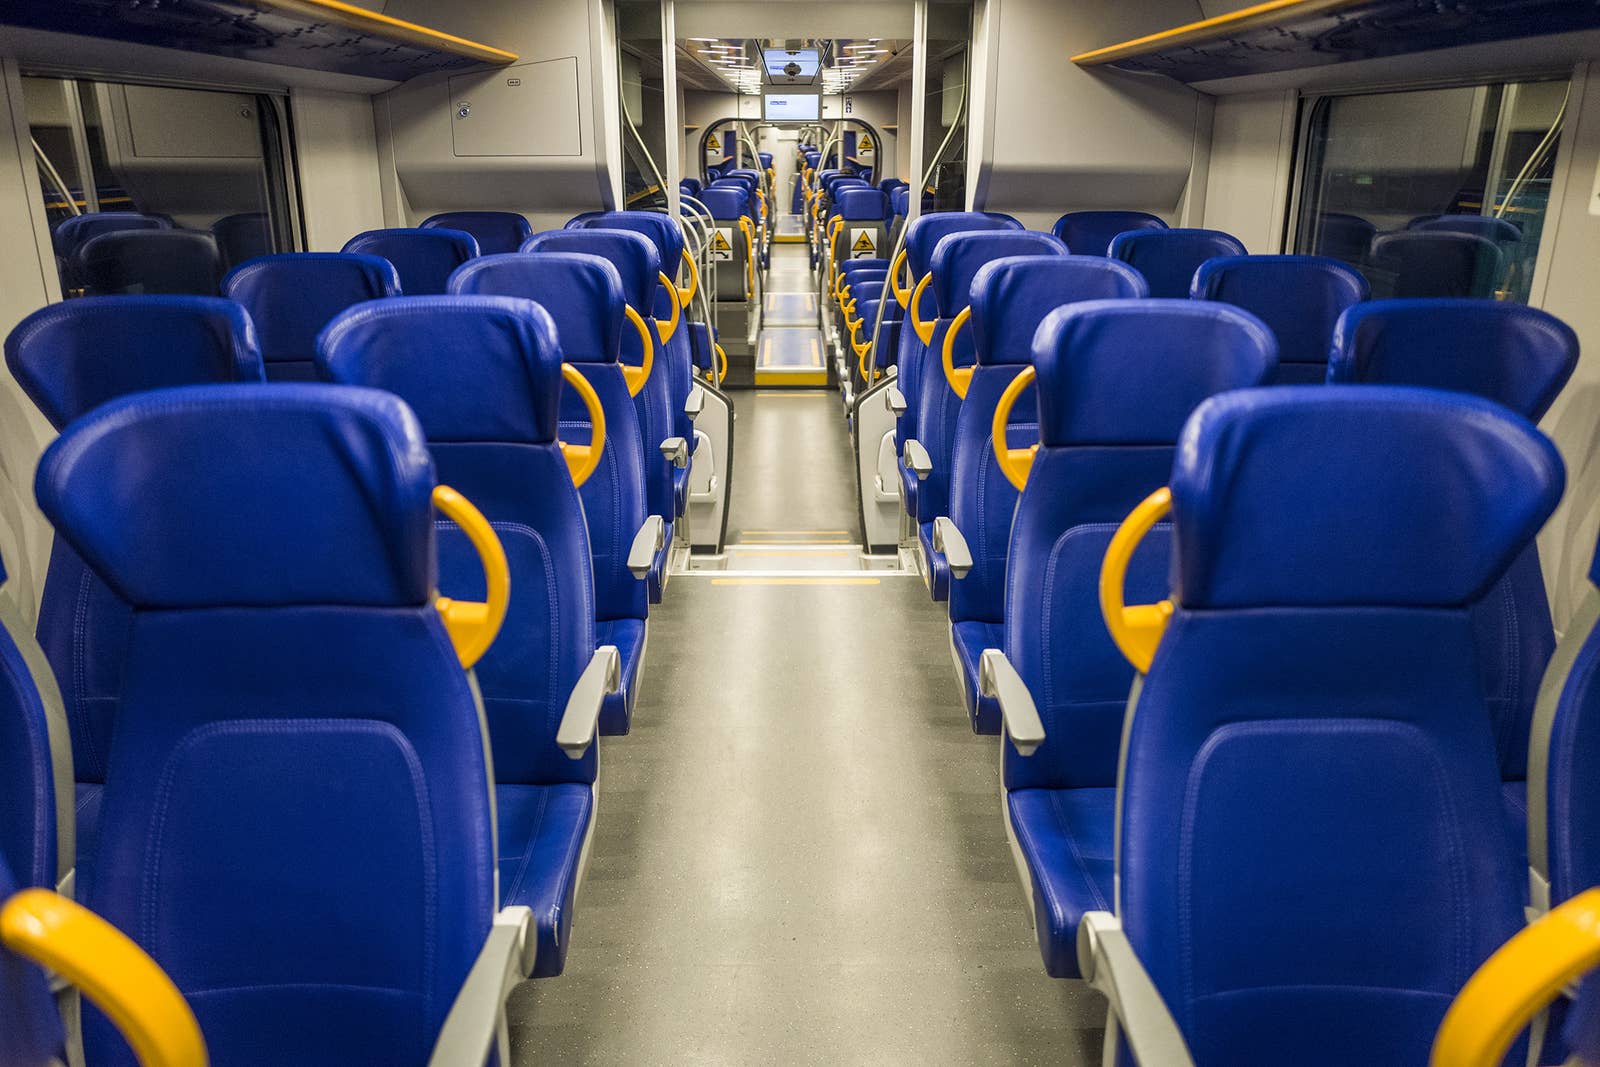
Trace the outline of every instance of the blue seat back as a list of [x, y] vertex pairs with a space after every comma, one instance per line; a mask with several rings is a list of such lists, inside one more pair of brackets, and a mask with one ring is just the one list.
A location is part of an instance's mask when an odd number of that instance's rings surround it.
[[[953, 437], [949, 514], [968, 542], [975, 563], [964, 579], [951, 582], [948, 613], [952, 622], [973, 621], [1004, 622], [1006, 558], [1018, 492], [1002, 472], [995, 458], [991, 427], [1000, 396], [1032, 358], [1034, 336], [1046, 315], [1059, 306], [1086, 300], [1135, 299], [1146, 296], [1145, 283], [1131, 267], [1104, 257], [1051, 254], [1020, 255], [995, 259], [980, 268], [971, 282], [971, 341], [976, 361], [965, 398], [961, 402]], [[1038, 441], [1035, 390], [1025, 390], [1011, 410], [1007, 433], [1009, 447], [1022, 448]]]
[[1196, 270], [1191, 289], [1192, 298], [1225, 302], [1252, 312], [1272, 329], [1278, 346], [1279, 364], [1275, 384], [1320, 384], [1327, 379], [1328, 354], [1336, 322], [1346, 309], [1368, 298], [1370, 287], [1363, 276], [1339, 260], [1320, 256], [1261, 255], [1217, 258], [1206, 261]]
[[418, 226], [423, 229], [441, 228], [467, 232], [477, 241], [479, 255], [515, 253], [533, 231], [527, 219], [521, 213], [501, 211], [452, 211], [433, 215], [423, 220]]
[[1318, 215], [1315, 242], [1315, 254], [1335, 258], [1354, 264], [1365, 263], [1378, 229], [1373, 223], [1361, 217], [1343, 213], [1329, 212]]
[[[15, 378], [56, 430], [62, 430], [100, 405], [128, 394], [183, 384], [263, 381], [262, 363], [249, 317], [237, 303], [216, 297], [151, 297], [83, 298], [49, 306], [24, 319], [5, 340], [6, 362]], [[130, 609], [87, 568], [67, 542], [54, 539], [40, 608], [37, 635], [61, 688], [71, 732], [74, 773], [79, 782], [103, 783], [121, 687], [121, 666], [126, 649]]]
[[[1460, 299], [1377, 300], [1348, 310], [1337, 323], [1329, 369], [1330, 382], [1423, 386], [1474, 394], [1497, 402], [1534, 421], [1541, 419], [1575, 370], [1579, 351], [1578, 337], [1564, 322], [1538, 309], [1499, 301]], [[1504, 577], [1473, 612], [1479, 640], [1480, 666], [1504, 778], [1521, 781], [1526, 775], [1529, 729], [1543, 669], [1555, 647], [1553, 625], [1537, 549], [1530, 541]]]
[[1489, 216], [1458, 214], [1448, 214], [1417, 222], [1413, 229], [1426, 232], [1453, 232], [1470, 234], [1487, 238], [1499, 244], [1512, 245], [1519, 243], [1523, 235], [1521, 228], [1506, 219]]
[[1379, 236], [1372, 244], [1372, 255], [1375, 265], [1388, 276], [1388, 285], [1378, 287], [1380, 295], [1398, 298], [1454, 297], [1490, 298], [1503, 273], [1504, 257], [1499, 245], [1488, 238], [1472, 234], [1448, 231], [1413, 229]]
[[[10, 1067], [50, 1067], [65, 1062], [65, 1035], [45, 972], [32, 962], [17, 955], [0, 944], [0, 1062]], [[18, 880], [13, 876], [5, 853], [0, 853], [0, 906], [20, 889], [34, 883]]]
[[1152, 298], [1183, 298], [1189, 296], [1195, 272], [1207, 260], [1224, 256], [1243, 256], [1247, 251], [1239, 240], [1224, 232], [1206, 229], [1176, 228], [1172, 229], [1127, 231], [1112, 238], [1107, 255], [1132, 265], [1146, 278]]
[[272, 253], [273, 247], [271, 228], [267, 215], [261, 211], [227, 215], [214, 221], [209, 230], [218, 248], [224, 269], [231, 269], [250, 259]]
[[364, 301], [400, 295], [399, 278], [391, 262], [378, 256], [347, 253], [286, 253], [258, 257], [234, 269], [222, 280], [222, 293], [245, 307], [257, 329], [266, 375], [269, 380], [315, 380], [316, 336], [339, 312]]
[[55, 253], [65, 259], [70, 259], [80, 247], [91, 239], [104, 233], [126, 230], [172, 229], [170, 221], [163, 217], [135, 212], [93, 212], [70, 217], [61, 221], [52, 231], [52, 243]]
[[1522, 924], [1523, 877], [1501, 809], [1500, 785], [1476, 672], [1469, 607], [1495, 582], [1559, 500], [1563, 478], [1556, 449], [1519, 416], [1475, 398], [1413, 389], [1331, 387], [1242, 391], [1208, 401], [1185, 426], [1173, 470], [1173, 616], [1128, 716], [1119, 789], [1117, 910], [1127, 935], [1200, 1064], [1280, 1063], [1285, 1048], [1304, 1066], [1425, 1063], [1441, 1016], [1472, 971]]
[[[1082, 302], [1055, 309], [1041, 323], [1033, 345], [1040, 446], [1013, 520], [1006, 573], [1005, 651], [1032, 692], [1048, 736], [1032, 757], [1021, 757], [1007, 740], [1001, 772], [1006, 789], [1110, 787], [1117, 782], [1117, 753], [1133, 671], [1113, 645], [1100, 614], [1097, 587], [1101, 563], [1115, 528], [1136, 504], [1168, 481], [1183, 423], [1204, 400], [1220, 392], [1257, 385], [1272, 373], [1276, 348], [1268, 328], [1248, 313], [1219, 303], [1153, 299]], [[1128, 602], [1158, 601], [1167, 591], [1169, 528], [1159, 525], [1140, 547], [1128, 571]]]
[[[579, 491], [588, 528], [594, 582], [596, 619], [603, 621], [647, 617], [646, 587], [626, 567], [631, 540], [646, 518], [645, 460], [638, 412], [618, 362], [622, 335], [634, 329], [625, 323], [621, 277], [611, 262], [597, 255], [543, 250], [539, 253], [482, 257], [458, 269], [451, 279], [452, 293], [516, 297], [538, 301], [553, 321], [565, 361], [574, 365], [594, 387], [606, 419], [606, 440], [599, 465]], [[575, 392], [563, 389], [560, 414], [562, 440], [587, 444], [593, 435], [587, 409]]]
[[746, 196], [738, 190], [712, 185], [704, 189], [698, 198], [716, 221], [735, 221], [746, 213]]
[[163, 228], [159, 229], [120, 229], [99, 234], [79, 246], [72, 259], [72, 273], [90, 295], [215, 295], [223, 270], [216, 243], [208, 233]]
[[[40, 506], [59, 533], [133, 609], [123, 692], [87, 906], [134, 938], [167, 972], [192, 1005], [215, 1062], [423, 1062], [486, 935], [496, 908], [494, 823], [481, 710], [437, 610], [433, 467], [419, 423], [400, 399], [385, 392], [322, 384], [288, 383], [252, 389], [204, 385], [122, 398], [75, 422], [44, 454], [35, 483]], [[85, 1044], [89, 1063], [133, 1063], [104, 1018], [86, 1009]]]
[[1051, 232], [1065, 243], [1073, 255], [1107, 256], [1111, 240], [1121, 233], [1134, 230], [1167, 230], [1167, 224], [1159, 217], [1146, 212], [1093, 210], [1065, 213], [1052, 225]]
[[366, 231], [350, 239], [340, 251], [378, 256], [391, 261], [398, 275], [402, 292], [408, 295], [438, 295], [446, 292], [448, 277], [456, 267], [479, 254], [477, 242], [470, 234], [460, 230], [436, 228], [394, 228]]
[[[594, 618], [590, 552], [582, 505], [557, 442], [562, 357], [554, 323], [537, 303], [513, 296], [402, 297], [352, 308], [335, 319], [318, 341], [318, 369], [326, 380], [389, 391], [408, 403], [422, 425], [439, 480], [466, 495], [491, 522], [507, 554], [512, 594], [502, 634], [475, 667], [495, 758], [495, 776], [500, 783], [593, 782], [596, 764], [593, 746], [580, 761], [567, 758], [554, 742], [566, 698], [594, 651]], [[481, 562], [466, 534], [442, 517], [437, 523], [441, 594], [459, 600], [482, 600], [485, 590]]]

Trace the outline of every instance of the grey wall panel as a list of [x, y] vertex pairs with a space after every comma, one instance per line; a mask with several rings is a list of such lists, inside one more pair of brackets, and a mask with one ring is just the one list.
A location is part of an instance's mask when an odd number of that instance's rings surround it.
[[1208, 171], [1194, 183], [1205, 185], [1206, 197], [1202, 225], [1235, 234], [1252, 253], [1280, 253], [1291, 168], [1296, 102], [1293, 93], [1274, 92], [1216, 99], [1212, 121]]
[[577, 56], [530, 63], [522, 63], [488, 72], [458, 75], [448, 78], [454, 120], [452, 124], [454, 153], [458, 156], [581, 156], [583, 149]]
[[372, 103], [368, 96], [308, 90], [291, 93], [301, 198], [306, 227], [306, 248], [311, 251], [338, 251], [353, 234], [385, 226], [381, 192]]

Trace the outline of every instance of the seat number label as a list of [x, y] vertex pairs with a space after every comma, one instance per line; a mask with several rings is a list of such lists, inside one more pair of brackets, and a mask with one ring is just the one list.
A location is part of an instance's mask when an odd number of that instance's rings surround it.
[[850, 234], [850, 258], [854, 259], [863, 258], [877, 258], [877, 233], [876, 229], [851, 229]]
[[732, 243], [733, 230], [731, 227], [723, 228], [718, 227], [713, 230], [710, 246], [710, 257], [712, 261], [731, 262], [734, 258], [734, 247]]

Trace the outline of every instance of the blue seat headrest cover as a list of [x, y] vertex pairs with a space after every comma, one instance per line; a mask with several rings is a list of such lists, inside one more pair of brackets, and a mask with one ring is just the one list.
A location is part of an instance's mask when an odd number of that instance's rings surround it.
[[1366, 606], [1456, 608], [1476, 603], [1529, 543], [1560, 500], [1565, 473], [1556, 447], [1519, 414], [1476, 397], [1406, 386], [1281, 386], [1217, 396], [1203, 404], [1183, 430], [1171, 482], [1176, 536], [1175, 587], [1184, 608], [1247, 608], [1281, 606]]
[[131, 393], [178, 385], [236, 381], [261, 382], [265, 376], [254, 327], [244, 308], [233, 300], [200, 296], [112, 296], [81, 298], [47, 306], [30, 315], [15, 327], [5, 341], [6, 361], [15, 378], [58, 431], [103, 402]]
[[318, 339], [318, 371], [332, 381], [386, 389], [408, 400], [430, 442], [548, 443], [557, 439], [562, 357], [554, 323], [542, 307], [531, 300], [504, 296], [451, 295], [396, 298], [364, 304], [341, 313]]
[[1023, 230], [1022, 224], [1011, 216], [999, 213], [981, 212], [938, 212], [931, 214], [923, 214], [907, 225], [904, 235], [904, 245], [913, 280], [918, 280], [929, 271], [936, 246], [943, 237], [955, 232], [994, 230]]
[[577, 216], [567, 224], [569, 228], [622, 229], [641, 233], [651, 241], [657, 252], [661, 270], [671, 276], [678, 268], [684, 246], [682, 233], [676, 221], [666, 214], [646, 211], [611, 211]]
[[880, 191], [867, 187], [853, 187], [840, 192], [837, 199], [838, 216], [848, 221], [883, 221], [889, 214], [887, 195]]
[[262, 336], [263, 358], [268, 361], [313, 360], [316, 335], [338, 310], [366, 300], [396, 296], [400, 291], [399, 277], [392, 263], [381, 257], [367, 254], [295, 252], [261, 256], [246, 261], [223, 278], [222, 294], [245, 305]]
[[533, 300], [547, 312], [556, 329], [564, 361], [575, 363], [617, 363], [624, 315], [621, 277], [613, 264], [600, 256], [582, 253], [544, 251], [537, 255], [515, 254], [484, 256], [458, 267], [449, 281], [452, 294], [516, 297]]
[[514, 252], [533, 230], [525, 216], [515, 212], [486, 210], [482, 211], [455, 211], [436, 214], [422, 221], [418, 228], [427, 229], [440, 228], [457, 230], [471, 234], [478, 243], [480, 253], [488, 254]]
[[1088, 300], [1144, 298], [1148, 289], [1141, 275], [1127, 264], [1097, 256], [1044, 254], [1003, 257], [984, 264], [973, 278], [971, 327], [977, 362], [983, 365], [1022, 364], [1032, 362], [1032, 346], [1038, 327], [1046, 315], [1061, 305]]
[[143, 393], [110, 402], [69, 427], [43, 454], [36, 476], [36, 496], [43, 512], [88, 565], [134, 608], [262, 607], [300, 605], [418, 606], [428, 603], [434, 584], [433, 466], [419, 422], [400, 398], [383, 391], [314, 383], [285, 383], [251, 387], [201, 385]]
[[710, 186], [706, 188], [698, 198], [715, 219], [722, 221], [735, 220], [744, 213], [747, 196], [740, 191], [723, 187]]
[[575, 228], [537, 233], [522, 245], [521, 253], [535, 253], [553, 251], [596, 255], [610, 262], [618, 271], [625, 301], [642, 315], [648, 315], [654, 304], [653, 297], [659, 284], [660, 260], [655, 246], [647, 237], [633, 230], [600, 228]]
[[1370, 292], [1366, 278], [1343, 261], [1325, 256], [1299, 255], [1248, 255], [1219, 257], [1204, 261], [1194, 273], [1190, 294], [1193, 298], [1242, 305], [1260, 316], [1272, 327], [1280, 345], [1280, 359], [1285, 362], [1326, 363], [1330, 326], [1345, 309], [1368, 298]]
[[1040, 325], [1032, 347], [1037, 380], [1041, 446], [1171, 445], [1177, 441], [1186, 420], [1204, 399], [1219, 392], [1259, 385], [1276, 367], [1276, 345], [1269, 329], [1251, 314], [1225, 305], [1173, 299], [1113, 299], [1068, 304], [1049, 313]]
[[971, 302], [973, 278], [984, 265], [998, 258], [1028, 255], [1067, 255], [1066, 245], [1056, 237], [1038, 232], [1000, 230], [953, 233], [941, 238], [935, 246], [931, 261], [933, 280], [931, 284], [939, 316], [952, 319]]
[[1347, 308], [1336, 325], [1330, 359], [1329, 381], [1423, 386], [1470, 393], [1494, 400], [1535, 421], [1543, 417], [1576, 368], [1580, 344], [1574, 331], [1561, 320], [1539, 309], [1508, 302], [1466, 298], [1419, 298], [1375, 301]]

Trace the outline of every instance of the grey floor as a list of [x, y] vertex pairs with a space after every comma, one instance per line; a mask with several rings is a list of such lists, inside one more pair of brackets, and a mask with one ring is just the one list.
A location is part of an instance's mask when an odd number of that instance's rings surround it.
[[[1098, 1063], [1104, 1003], [1078, 983], [1050, 980], [1043, 972], [999, 816], [998, 743], [970, 734], [953, 675], [944, 613], [914, 576], [872, 572], [853, 577], [810, 577], [797, 558], [792, 575], [677, 574], [652, 618], [643, 689], [632, 734], [603, 744], [598, 822], [565, 976], [522, 985], [511, 1001], [514, 1064], [577, 1063], [1019, 1063]], [[855, 537], [849, 441], [832, 391], [737, 393], [736, 481], [729, 539], [772, 554], [771, 568], [786, 571], [783, 556]]]

